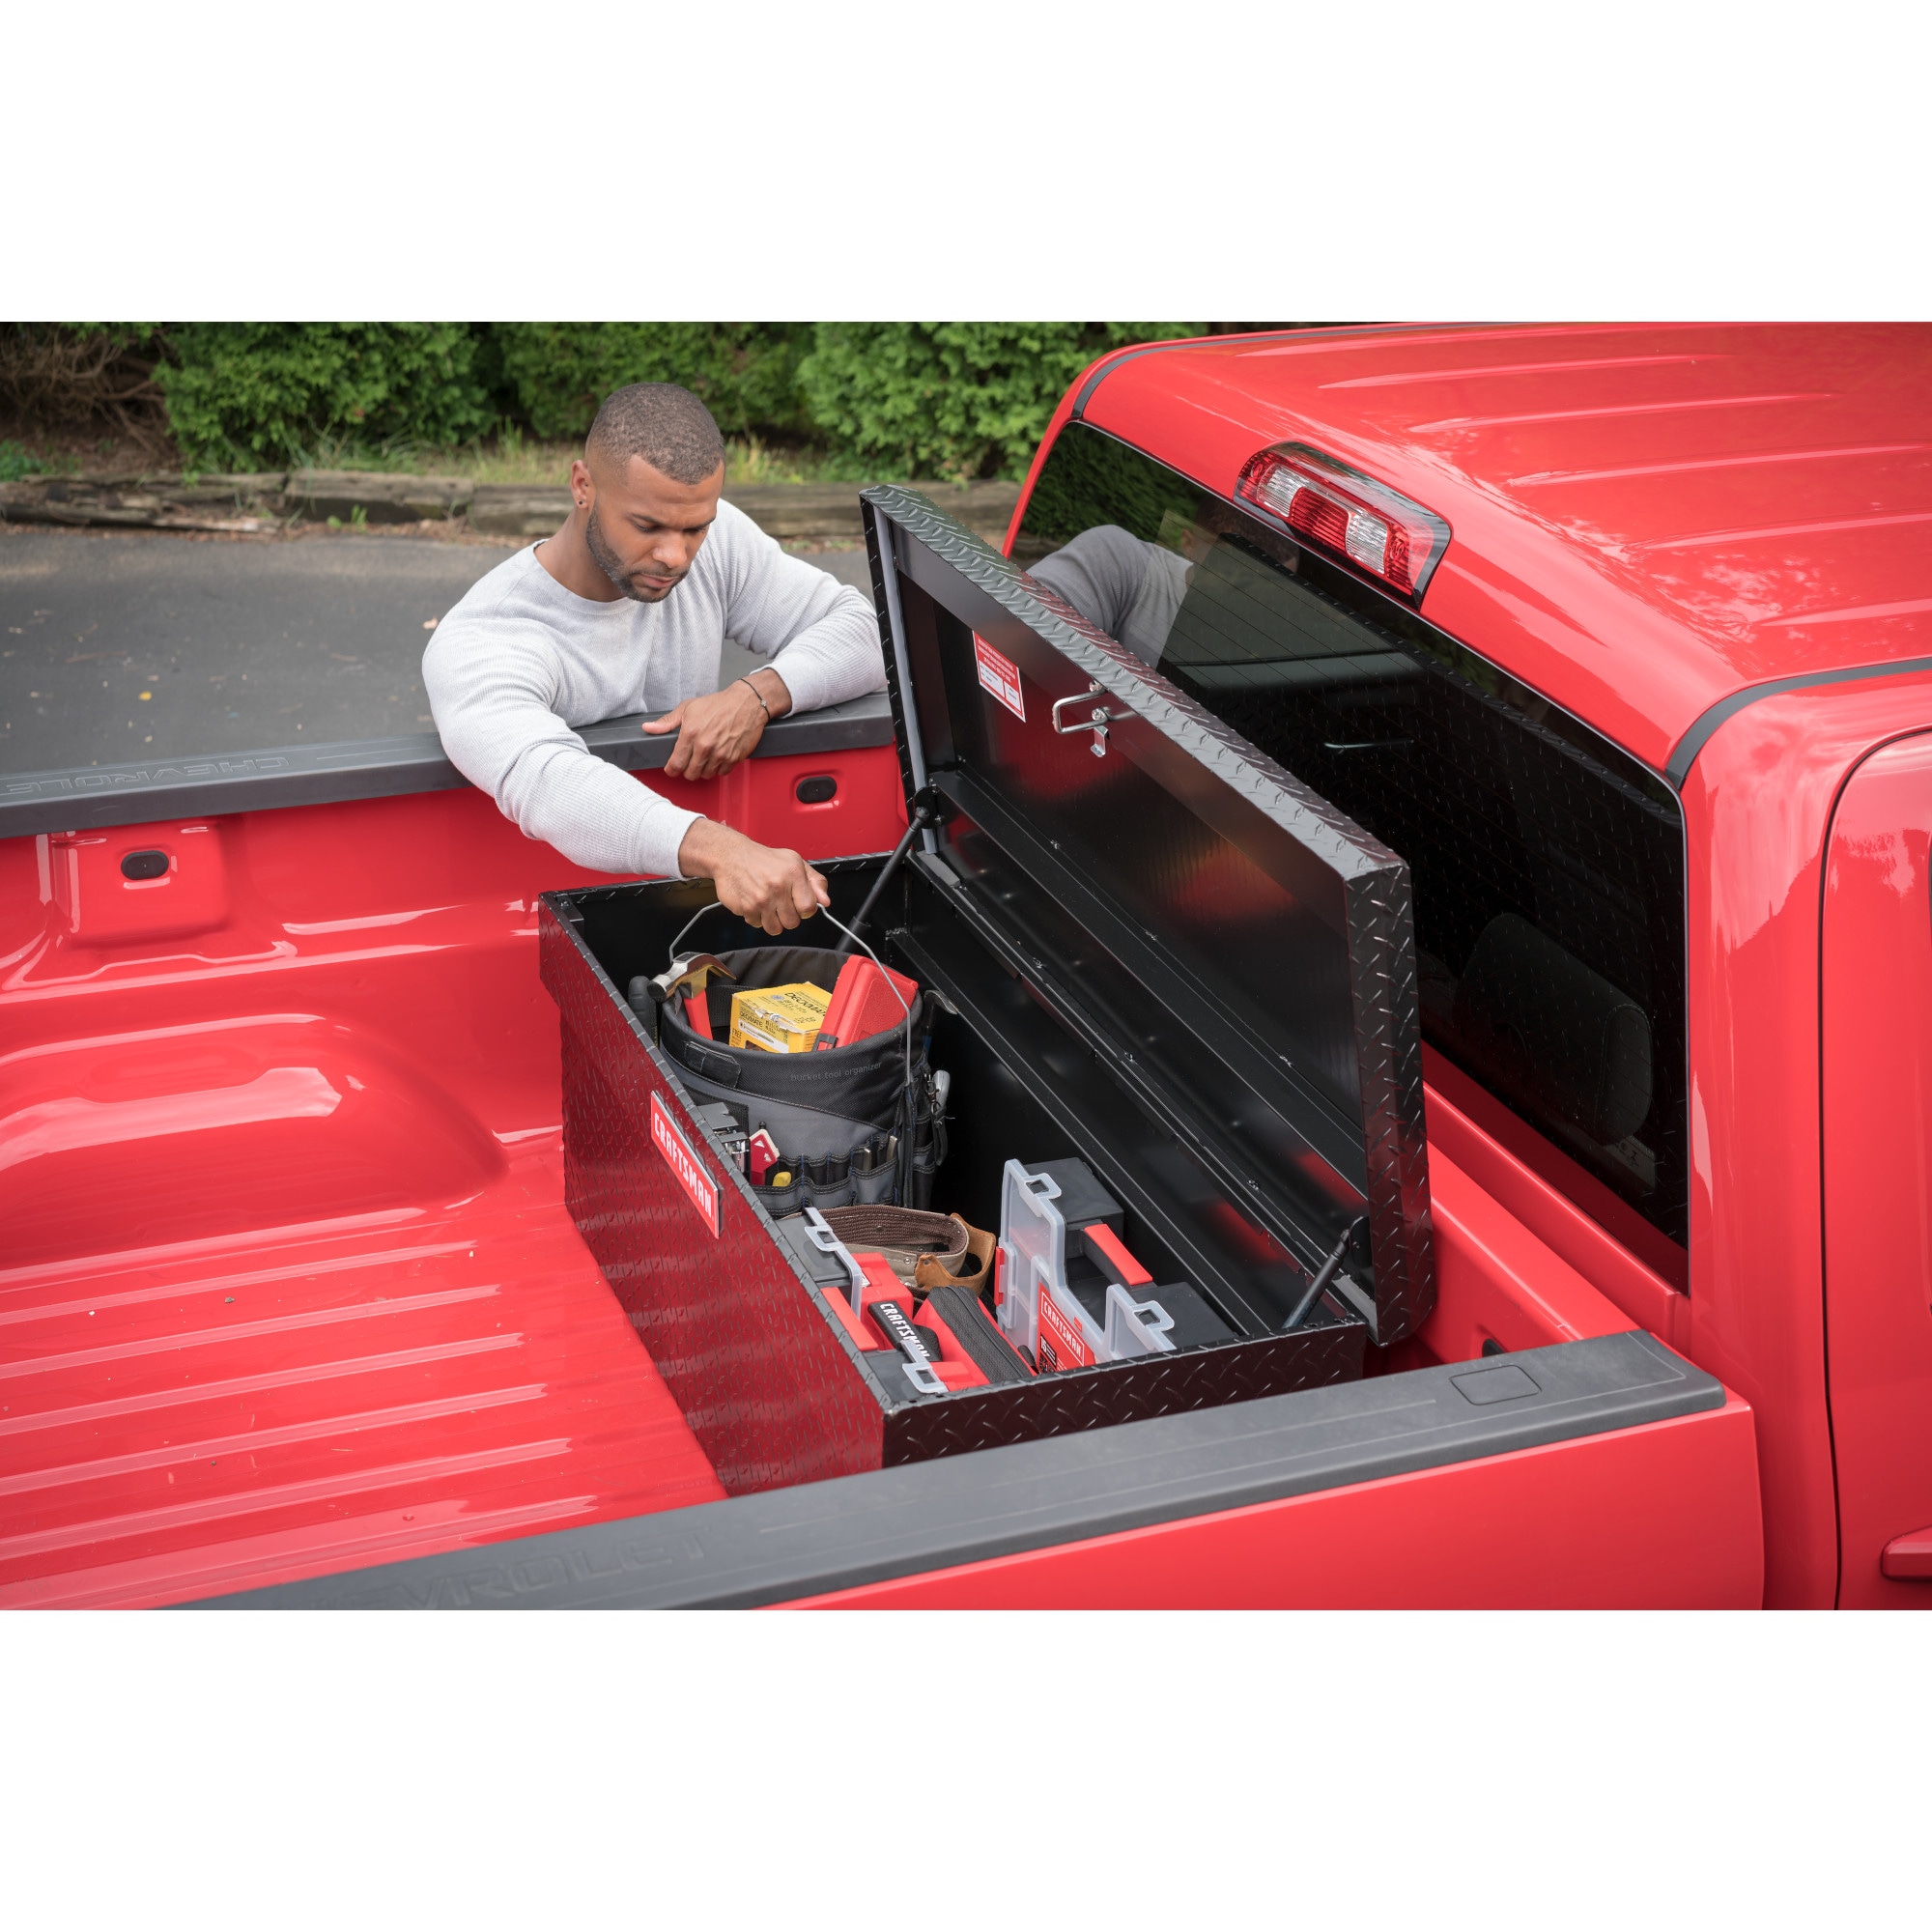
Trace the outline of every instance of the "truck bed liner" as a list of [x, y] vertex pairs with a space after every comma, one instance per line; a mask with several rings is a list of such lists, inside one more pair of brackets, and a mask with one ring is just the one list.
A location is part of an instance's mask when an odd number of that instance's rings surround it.
[[234, 1587], [459, 1549], [486, 1541], [722, 1499], [724, 1492], [563, 1209], [560, 1139], [553, 1132], [521, 1143], [498, 1180], [457, 1208], [381, 1213], [0, 1272], [0, 1605], [160, 1605]]

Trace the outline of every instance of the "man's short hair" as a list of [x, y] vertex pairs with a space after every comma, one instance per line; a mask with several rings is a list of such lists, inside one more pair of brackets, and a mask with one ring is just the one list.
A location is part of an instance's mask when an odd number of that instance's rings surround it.
[[620, 469], [637, 456], [664, 475], [679, 483], [696, 484], [710, 477], [724, 460], [724, 442], [713, 416], [699, 398], [680, 385], [662, 383], [639, 383], [617, 389], [606, 398], [588, 433], [586, 447], [614, 460]]

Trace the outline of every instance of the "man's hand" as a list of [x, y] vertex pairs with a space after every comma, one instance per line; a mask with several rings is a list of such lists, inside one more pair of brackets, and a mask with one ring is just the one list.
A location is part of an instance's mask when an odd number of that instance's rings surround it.
[[716, 821], [700, 818], [692, 824], [680, 845], [677, 865], [685, 877], [711, 877], [722, 904], [772, 936], [792, 928], [830, 902], [826, 880], [794, 851], [764, 846]]
[[679, 738], [665, 767], [666, 775], [702, 781], [727, 772], [753, 751], [769, 720], [783, 716], [790, 708], [790, 694], [777, 670], [763, 667], [747, 680], [739, 680], [721, 691], [686, 699], [663, 717], [640, 726], [645, 735], [663, 735], [677, 729]]

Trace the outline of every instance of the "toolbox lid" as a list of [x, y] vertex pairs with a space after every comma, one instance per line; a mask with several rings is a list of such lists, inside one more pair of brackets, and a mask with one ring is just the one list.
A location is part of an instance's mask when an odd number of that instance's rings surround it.
[[982, 928], [1012, 936], [1011, 953], [1035, 962], [1048, 1005], [1079, 1004], [1092, 1027], [1123, 1044], [1115, 1061], [1179, 1128], [1230, 1194], [1312, 1273], [1340, 1250], [1335, 1285], [1385, 1344], [1410, 1332], [1435, 1305], [1417, 974], [1408, 868], [1404, 861], [1021, 569], [913, 490], [874, 485], [862, 497], [905, 796], [939, 812], [917, 865]]

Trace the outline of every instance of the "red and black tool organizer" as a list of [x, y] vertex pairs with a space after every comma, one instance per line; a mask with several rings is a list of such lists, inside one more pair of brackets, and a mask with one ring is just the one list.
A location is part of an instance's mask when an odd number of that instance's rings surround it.
[[[995, 1229], [1004, 1163], [1083, 1159], [1122, 1208], [1125, 1243], [1156, 1282], [1187, 1282], [1236, 1340], [926, 1395], [898, 1393], [838, 1312], [693, 1112], [668, 1061], [619, 989], [663, 966], [671, 937], [712, 895], [707, 882], [658, 882], [545, 895], [540, 923], [541, 974], [561, 1013], [567, 1196], [572, 1214], [728, 1490], [740, 1493], [1349, 1379], [1360, 1374], [1365, 1342], [1399, 1340], [1434, 1304], [1413, 939], [1403, 863], [989, 548], [912, 492], [868, 490], [866, 513], [906, 799], [925, 803], [938, 820], [888, 886], [867, 930], [885, 962], [933, 993], [931, 1064], [952, 1074], [948, 1153], [931, 1205]], [[836, 913], [848, 923], [881, 872], [883, 855], [836, 862], [827, 869]], [[693, 940], [723, 949], [744, 937], [721, 909]], [[796, 940], [835, 946], [842, 935], [806, 923]], [[1105, 737], [1079, 726], [1104, 710]]]

